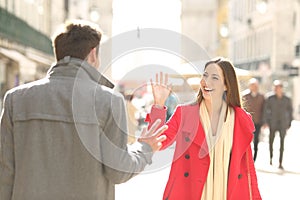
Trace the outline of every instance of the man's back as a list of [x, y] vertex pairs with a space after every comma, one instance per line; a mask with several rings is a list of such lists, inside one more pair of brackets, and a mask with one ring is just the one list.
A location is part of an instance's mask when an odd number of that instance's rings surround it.
[[243, 97], [245, 101], [245, 105], [244, 105], [246, 109], [252, 116], [254, 123], [259, 124], [263, 123], [262, 122], [263, 108], [265, 100], [263, 95], [259, 93], [256, 94], [256, 96], [252, 96], [250, 92]]
[[[109, 187], [109, 181], [102, 176], [102, 165], [88, 151], [82, 143], [77, 132], [73, 114], [72, 103], [72, 93], [75, 79], [61, 74], [24, 86], [20, 89], [15, 90], [10, 101], [13, 105], [12, 116], [12, 120], [14, 132], [13, 137], [15, 147], [14, 151], [15, 161], [15, 180], [13, 195], [14, 199], [37, 199], [43, 196], [43, 199], [62, 199], [70, 197], [66, 199], [105, 199], [102, 195], [106, 194], [107, 189], [102, 194], [100, 191]], [[88, 120], [86, 121], [77, 121], [77, 123], [86, 123], [92, 126], [98, 126], [96, 121]], [[77, 113], [76, 120], [83, 119], [88, 113]], [[96, 139], [100, 135], [91, 132]], [[88, 91], [81, 91], [84, 93]]]
[[278, 127], [282, 129], [287, 129], [290, 127], [292, 119], [293, 119], [292, 114], [293, 111], [292, 106], [291, 99], [288, 97], [284, 95], [280, 98], [278, 98], [275, 94], [273, 95], [272, 95], [267, 98], [266, 105], [264, 111], [264, 116], [265, 120], [271, 128], [275, 128]]
[[114, 184], [122, 183], [128, 180], [143, 170], [147, 164], [151, 164], [153, 153], [161, 148], [161, 142], [167, 138], [161, 135], [168, 126], [157, 127], [161, 121], [157, 121], [154, 127], [144, 131], [130, 152], [127, 148], [127, 121], [123, 97], [119, 94], [114, 94], [111, 82], [98, 72], [100, 62], [99, 49], [102, 33], [97, 25], [79, 21], [65, 24], [64, 29], [55, 36], [52, 41], [56, 64], [52, 66], [44, 79], [8, 91], [5, 96], [0, 121], [0, 200], [56, 200], [77, 199], [92, 200], [97, 199], [114, 200]]
[[[1, 127], [1, 135], [3, 148], [1, 166], [0, 194], [4, 200], [9, 199], [4, 197], [12, 195], [12, 199], [32, 200], [37, 199], [114, 199], [114, 184], [123, 182], [134, 176], [134, 172], [139, 172], [150, 162], [152, 154], [147, 157], [136, 154], [139, 159], [135, 164], [130, 158], [126, 149], [127, 138], [126, 117], [123, 111], [122, 98], [112, 94], [111, 90], [98, 84], [85, 69], [84, 66], [68, 65], [51, 68], [50, 77], [22, 86], [8, 92], [6, 99], [6, 105]], [[125, 164], [128, 168], [120, 169], [121, 164]], [[112, 107], [116, 107], [118, 112], [114, 112]], [[144, 146], [151, 152], [151, 147]], [[8, 148], [11, 144], [14, 148]], [[124, 163], [119, 162], [123, 159]]]

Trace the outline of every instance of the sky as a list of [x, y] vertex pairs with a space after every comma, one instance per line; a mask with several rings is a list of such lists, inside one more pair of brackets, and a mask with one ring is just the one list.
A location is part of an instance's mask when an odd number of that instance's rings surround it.
[[[180, 18], [181, 10], [181, 2], [177, 0], [113, 0], [113, 18], [112, 37], [122, 34], [129, 31], [136, 31], [137, 37], [142, 33], [144, 28], [152, 28], [165, 29], [177, 32], [180, 32], [181, 28]], [[112, 70], [112, 78], [116, 80], [120, 80], [133, 70], [146, 65], [161, 65], [165, 66], [174, 65], [180, 62], [178, 56], [172, 54], [172, 53], [156, 49], [132, 49], [132, 51], [128, 52], [114, 60]], [[113, 50], [118, 47], [113, 45]]]

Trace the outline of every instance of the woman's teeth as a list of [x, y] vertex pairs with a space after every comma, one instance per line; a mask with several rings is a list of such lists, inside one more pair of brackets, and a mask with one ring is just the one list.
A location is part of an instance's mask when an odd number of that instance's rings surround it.
[[213, 90], [213, 89], [206, 87], [205, 86], [204, 90], [209, 92]]

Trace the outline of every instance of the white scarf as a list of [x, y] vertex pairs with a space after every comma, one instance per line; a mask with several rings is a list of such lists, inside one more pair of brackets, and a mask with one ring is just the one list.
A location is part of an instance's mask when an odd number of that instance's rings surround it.
[[211, 119], [208, 113], [206, 106], [203, 100], [200, 106], [200, 119], [206, 135], [206, 140], [210, 157], [210, 164], [207, 179], [203, 189], [201, 200], [226, 200], [227, 196], [227, 186], [230, 157], [232, 145], [234, 124], [234, 111], [231, 107], [228, 110], [226, 121], [224, 122], [227, 106], [225, 102], [223, 101], [218, 123], [216, 135], [213, 135], [211, 123]]

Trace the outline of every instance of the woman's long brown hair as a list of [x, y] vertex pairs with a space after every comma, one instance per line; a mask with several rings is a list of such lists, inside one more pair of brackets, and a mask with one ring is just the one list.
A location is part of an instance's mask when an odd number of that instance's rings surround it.
[[[225, 99], [227, 106], [228, 110], [228, 106], [233, 107], [241, 107], [241, 101], [240, 97], [239, 86], [235, 70], [232, 63], [228, 60], [224, 58], [220, 57], [219, 58], [213, 59], [209, 61], [205, 64], [204, 71], [208, 65], [213, 64], [217, 64], [222, 69], [224, 77], [224, 84], [226, 85], [227, 89], [227, 90], [224, 95], [224, 101]], [[197, 104], [198, 102], [199, 106], [203, 99], [203, 95], [201, 90], [200, 88], [197, 97]]]

